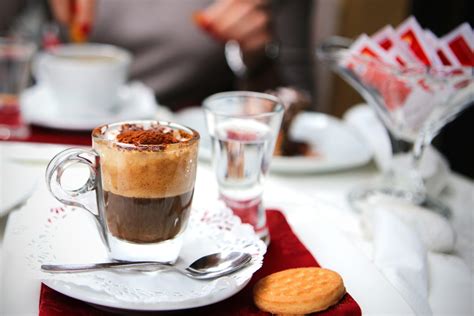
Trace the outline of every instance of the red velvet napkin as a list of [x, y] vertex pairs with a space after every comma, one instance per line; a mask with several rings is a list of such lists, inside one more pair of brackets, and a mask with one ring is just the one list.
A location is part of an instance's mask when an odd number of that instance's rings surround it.
[[[247, 315], [268, 315], [268, 313], [262, 312], [253, 304], [252, 289], [255, 283], [262, 278], [272, 273], [290, 268], [319, 266], [316, 260], [294, 234], [282, 213], [275, 210], [267, 211], [267, 219], [271, 237], [271, 243], [265, 256], [262, 268], [256, 272], [247, 286], [240, 292], [227, 300], [211, 305], [194, 309], [181, 311], [163, 312], [157, 313], [161, 315]], [[39, 306], [39, 316], [69, 315], [80, 315], [84, 316], [113, 315], [111, 313], [100, 310], [79, 300], [73, 299], [55, 291], [42, 284]], [[338, 304], [325, 311], [315, 314], [320, 315], [361, 315], [361, 310], [358, 303], [347, 293]]]
[[19, 107], [19, 105], [7, 106], [0, 106], [0, 124], [4, 124], [12, 128], [24, 128], [29, 134], [24, 138], [16, 138], [15, 134], [7, 141], [18, 141], [29, 142], [48, 143], [90, 146], [92, 142], [91, 137], [91, 131], [81, 131], [63, 130], [47, 128], [33, 125], [28, 125], [23, 121]]
[[27, 142], [50, 143], [61, 144], [74, 145], [78, 145], [91, 146], [92, 142], [91, 133], [93, 131], [66, 131], [46, 128], [35, 126], [31, 126], [30, 131], [30, 136], [26, 139], [20, 140]]

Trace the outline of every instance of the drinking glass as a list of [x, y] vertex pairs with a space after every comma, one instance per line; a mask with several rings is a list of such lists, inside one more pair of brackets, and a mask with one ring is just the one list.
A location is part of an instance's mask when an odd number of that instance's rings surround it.
[[466, 108], [474, 102], [474, 75], [472, 67], [445, 67], [434, 68], [419, 66], [400, 68], [363, 55], [351, 53], [349, 49], [351, 41], [345, 38], [333, 37], [318, 46], [317, 54], [320, 59], [330, 65], [332, 69], [357, 90], [377, 114], [387, 131], [392, 145], [392, 157], [390, 167], [378, 182], [371, 187], [354, 190], [349, 196], [349, 200], [353, 207], [359, 209], [371, 201], [377, 200], [377, 196], [387, 196], [401, 198], [415, 204], [425, 206], [448, 217], [449, 209], [442, 202], [428, 195], [419, 170], [420, 159], [424, 149], [447, 123], [453, 120]]
[[[199, 136], [196, 131], [175, 123], [145, 120], [116, 123], [97, 127], [92, 132], [93, 149], [70, 148], [59, 153], [50, 162], [46, 170], [46, 180], [49, 190], [56, 199], [64, 204], [82, 208], [91, 213], [96, 222], [100, 235], [112, 259], [131, 261], [145, 261], [176, 262], [183, 242], [183, 233], [186, 228], [190, 214], [195, 182]], [[166, 143], [156, 138], [153, 143], [123, 143], [116, 137], [122, 133], [139, 132], [159, 131], [180, 139], [178, 143]], [[62, 177], [66, 169], [75, 164], [83, 164], [89, 168], [89, 180], [80, 188], [72, 190], [63, 186]]]
[[26, 125], [22, 122], [20, 113], [19, 100], [20, 93], [27, 87], [30, 76], [30, 65], [31, 59], [36, 49], [34, 44], [25, 39], [17, 38], [4, 38], [0, 37], [0, 139], [20, 138], [24, 138], [28, 136], [29, 131]]
[[267, 228], [265, 211], [262, 200], [265, 178], [268, 171], [282, 119], [284, 108], [279, 99], [267, 94], [252, 92], [237, 91], [220, 93], [208, 97], [203, 103], [206, 116], [207, 125], [212, 141], [213, 164], [217, 178], [220, 197], [233, 212], [241, 218], [242, 222], [251, 224], [262, 240], [269, 243], [269, 233]]

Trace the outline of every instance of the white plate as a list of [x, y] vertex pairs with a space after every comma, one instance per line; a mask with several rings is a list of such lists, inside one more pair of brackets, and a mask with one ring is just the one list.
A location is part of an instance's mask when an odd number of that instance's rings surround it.
[[318, 157], [275, 157], [271, 164], [271, 170], [281, 172], [303, 173], [310, 172], [323, 172], [347, 169], [363, 165], [369, 162], [372, 156], [372, 152], [362, 139], [357, 132], [353, 130], [342, 121], [334, 117], [322, 113], [304, 112], [296, 117], [291, 129], [290, 134], [293, 139], [308, 142], [313, 150], [318, 153]]
[[100, 125], [118, 121], [142, 119], [156, 119], [167, 120], [171, 117], [170, 111], [165, 108], [157, 106], [153, 92], [150, 88], [139, 82], [132, 82], [122, 87], [119, 93], [117, 111], [106, 116], [81, 117], [69, 116], [64, 116], [58, 112], [58, 106], [45, 88], [39, 85], [34, 86], [23, 92], [20, 98], [20, 103], [23, 117], [26, 122], [32, 124], [52, 128], [67, 130], [90, 130]]
[[[70, 145], [63, 145], [43, 143], [21, 142], [16, 142], [11, 141], [0, 143], [0, 150], [3, 150], [3, 156], [5, 160], [21, 164], [26, 167], [30, 166], [43, 164], [45, 166], [55, 155], [64, 150], [71, 147]], [[76, 147], [87, 149], [91, 146], [77, 146]]]
[[[362, 139], [357, 132], [340, 120], [331, 116], [322, 113], [304, 112], [297, 116], [294, 122], [290, 133], [295, 140], [302, 140], [307, 142], [311, 145], [312, 149], [318, 153], [318, 157], [274, 157], [271, 163], [270, 170], [274, 172], [285, 173], [296, 173], [323, 172], [341, 170], [355, 167], [363, 165], [369, 162], [372, 156], [372, 152]], [[190, 108], [180, 112], [175, 115], [175, 119], [179, 122], [195, 129], [201, 134], [200, 158], [204, 160], [211, 160], [211, 141], [206, 126], [204, 114], [202, 108]]]
[[36, 186], [38, 179], [37, 174], [33, 172], [27, 167], [9, 160], [6, 155], [6, 147], [4, 144], [0, 144], [0, 217], [5, 215], [14, 208], [21, 205], [33, 192]]
[[[222, 203], [215, 203], [204, 209], [193, 209], [186, 234], [178, 265], [185, 267], [203, 255], [225, 251], [244, 251], [253, 254], [252, 262], [243, 269], [231, 275], [210, 281], [202, 281], [194, 280], [174, 271], [143, 272], [107, 271], [73, 274], [48, 274], [39, 271], [39, 265], [46, 263], [84, 263], [108, 261], [106, 250], [97, 232], [95, 223], [91, 221], [89, 216], [83, 212], [69, 208], [51, 212], [45, 221], [36, 224], [41, 228], [29, 240], [27, 258], [31, 271], [38, 274], [45, 284], [61, 293], [86, 302], [119, 309], [150, 311], [184, 309], [202, 306], [221, 301], [239, 292], [248, 282], [252, 276], [262, 265], [266, 246], [255, 234], [251, 226], [242, 223]], [[40, 208], [48, 210], [45, 205]]]

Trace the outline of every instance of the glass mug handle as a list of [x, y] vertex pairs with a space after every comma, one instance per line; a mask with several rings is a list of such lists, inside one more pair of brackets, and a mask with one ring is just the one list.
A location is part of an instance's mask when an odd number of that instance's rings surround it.
[[[87, 199], [85, 196], [86, 193], [96, 190], [97, 162], [98, 156], [94, 151], [77, 148], [70, 148], [58, 153], [49, 163], [46, 169], [46, 183], [49, 190], [54, 197], [59, 201], [67, 205], [79, 207], [89, 212], [98, 222], [100, 225], [99, 214], [94, 213], [93, 208], [87, 205]], [[86, 165], [89, 170], [89, 177], [85, 184], [79, 188], [70, 190], [63, 187], [61, 181], [64, 171], [69, 167], [78, 163]]]

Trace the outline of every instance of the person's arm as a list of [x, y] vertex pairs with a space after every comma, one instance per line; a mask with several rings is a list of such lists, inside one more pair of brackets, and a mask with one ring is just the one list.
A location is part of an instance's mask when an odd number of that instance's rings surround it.
[[219, 41], [224, 43], [231, 40], [237, 41], [243, 54], [243, 58], [246, 66], [251, 72], [260, 65], [265, 57], [265, 46], [272, 41], [271, 20], [270, 0], [217, 0], [210, 6], [196, 15], [196, 20], [201, 27]]
[[[294, 86], [307, 91], [311, 93], [313, 87], [312, 66], [312, 57], [310, 45], [310, 21], [312, 9], [312, 0], [216, 0], [213, 4], [197, 16], [198, 24], [217, 39], [223, 42], [235, 40], [239, 43], [242, 50], [244, 62], [248, 70], [246, 81], [252, 81], [251, 86], [256, 90], [261, 90], [273, 88], [277, 85]], [[276, 59], [272, 60], [267, 51], [268, 47], [277, 47], [278, 54]]]

